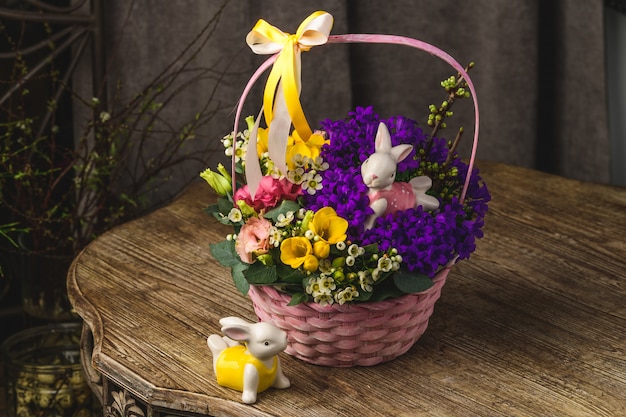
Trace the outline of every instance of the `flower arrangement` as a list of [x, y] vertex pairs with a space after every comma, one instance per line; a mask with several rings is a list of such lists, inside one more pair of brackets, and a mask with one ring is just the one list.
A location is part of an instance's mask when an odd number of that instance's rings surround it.
[[[476, 239], [480, 238], [490, 196], [476, 169], [470, 169], [456, 151], [463, 129], [450, 141], [437, 135], [452, 114], [451, 107], [455, 100], [470, 96], [467, 81], [460, 73], [443, 81], [447, 99], [439, 106], [431, 105], [426, 123], [433, 130], [427, 135], [417, 121], [401, 116], [382, 118], [370, 107], [358, 107], [343, 120], [323, 120], [318, 130], [303, 134], [296, 124], [285, 140], [284, 163], [278, 160], [272, 150], [272, 119], [279, 116], [264, 113], [268, 128], [259, 127], [260, 118], [248, 117], [246, 130], [222, 138], [226, 154], [234, 160], [231, 172], [220, 164], [216, 172], [208, 169], [200, 174], [219, 195], [217, 203], [205, 209], [221, 222], [234, 228], [224, 241], [210, 245], [211, 253], [221, 264], [230, 268], [235, 285], [242, 294], [247, 294], [251, 285], [271, 285], [292, 296], [289, 306], [311, 301], [322, 306], [378, 301], [424, 291], [431, 287], [436, 274], [459, 259], [468, 258], [475, 248]], [[426, 179], [427, 186], [421, 190], [423, 197], [435, 204], [421, 204], [378, 212], [373, 204], [372, 187], [364, 177], [363, 167], [378, 150], [377, 143], [381, 130], [387, 135], [396, 158], [395, 183], [411, 183], [416, 179]], [[261, 174], [254, 187], [250, 187], [247, 165], [258, 162]], [[284, 97], [288, 108], [291, 99]]]
[[[213, 256], [224, 265], [231, 268], [235, 285], [245, 295], [249, 285], [275, 285], [292, 294], [292, 304], [310, 300], [324, 304], [380, 300], [430, 288], [433, 276], [455, 258], [468, 258], [475, 248], [475, 239], [482, 237], [482, 227], [490, 196], [476, 169], [472, 174], [465, 200], [461, 203], [459, 196], [469, 169], [446, 139], [426, 135], [416, 121], [400, 116], [383, 120], [390, 130], [393, 145], [410, 144], [415, 147], [410, 156], [398, 164], [396, 179], [409, 180], [422, 174], [433, 178], [433, 187], [427, 192], [442, 203], [437, 210], [427, 211], [420, 206], [378, 218], [370, 230], [364, 228], [365, 219], [373, 212], [369, 206], [368, 189], [361, 176], [360, 166], [374, 150], [374, 137], [381, 119], [370, 107], [359, 107], [344, 120], [322, 122], [322, 129], [306, 142], [291, 135], [287, 150], [288, 173], [279, 172], [268, 155], [265, 129], [260, 129], [257, 150], [263, 169], [263, 176], [256, 196], [253, 200], [243, 177], [242, 187], [233, 193], [230, 174], [221, 165], [216, 173], [208, 169], [201, 174], [220, 196], [219, 203], [206, 209], [222, 222], [236, 228], [224, 241], [210, 246]], [[229, 134], [222, 141], [229, 156], [234, 149], [245, 150], [254, 119], [248, 118], [249, 129], [239, 133], [235, 139]], [[243, 174], [244, 153], [236, 157], [238, 174]]]

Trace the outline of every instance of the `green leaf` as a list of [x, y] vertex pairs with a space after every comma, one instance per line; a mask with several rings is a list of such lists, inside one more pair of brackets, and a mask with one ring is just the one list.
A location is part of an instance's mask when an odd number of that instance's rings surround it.
[[248, 269], [244, 272], [245, 277], [250, 284], [259, 285], [265, 285], [272, 284], [276, 282], [277, 278], [276, 266], [266, 266], [260, 262], [256, 262], [251, 264]]
[[377, 243], [373, 243], [365, 246], [364, 249], [366, 253], [377, 253], [379, 252], [378, 245]]
[[246, 279], [244, 273], [248, 269], [248, 265], [243, 263], [235, 264], [231, 269], [231, 274], [235, 285], [238, 291], [243, 295], [247, 295], [250, 287], [250, 285]]
[[217, 201], [217, 205], [219, 209], [219, 212], [223, 214], [224, 216], [228, 216], [228, 215], [233, 207], [233, 203], [227, 199], [225, 198], [219, 198]]
[[275, 208], [264, 214], [264, 217], [271, 220], [276, 221], [279, 215], [281, 214], [285, 215], [286, 213], [291, 211], [295, 214], [301, 207], [297, 202], [288, 200], [284, 200], [279, 206]]
[[431, 278], [426, 275], [414, 273], [410, 273], [402, 271], [398, 271], [393, 275], [393, 280], [396, 287], [400, 290], [405, 293], [415, 293], [424, 291], [428, 289], [433, 286], [433, 282]]
[[218, 204], [214, 204], [205, 208], [204, 211], [206, 213], [212, 215], [222, 224], [228, 225], [232, 225], [231, 221], [228, 219], [227, 215], [224, 215], [221, 210]]
[[278, 280], [282, 283], [297, 284], [301, 284], [304, 277], [309, 277], [299, 270], [291, 268], [290, 266], [285, 265], [281, 263], [276, 264], [277, 275], [281, 278]]
[[289, 303], [288, 302], [288, 306], [294, 306], [308, 301], [309, 299], [308, 295], [304, 293], [299, 292], [292, 295], [292, 297]]
[[211, 214], [222, 224], [231, 226], [235, 227], [235, 225], [225, 216], [221, 213], [220, 212], [216, 212]]
[[369, 292], [361, 290], [359, 292], [359, 296], [357, 297], [355, 297], [355, 301], [363, 302], [364, 301], [369, 301], [372, 297], [374, 294], [374, 292]]
[[213, 204], [211, 205], [210, 205], [204, 209], [204, 212], [208, 214], [221, 213], [218, 204]]
[[224, 266], [228, 267], [232, 267], [238, 264], [241, 264], [242, 262], [238, 256], [235, 251], [235, 242], [231, 240], [225, 240], [218, 243], [209, 245], [211, 254], [218, 262]]
[[382, 301], [386, 299], [399, 297], [406, 294], [393, 285], [379, 285], [375, 287], [375, 290], [370, 297], [368, 301]]

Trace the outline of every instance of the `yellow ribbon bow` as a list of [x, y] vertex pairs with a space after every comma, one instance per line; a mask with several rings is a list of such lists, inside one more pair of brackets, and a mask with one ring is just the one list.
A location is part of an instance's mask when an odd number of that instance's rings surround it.
[[246, 42], [255, 54], [278, 54], [267, 80], [264, 91], [263, 102], [263, 109], [265, 118], [269, 131], [270, 157], [279, 169], [285, 169], [284, 154], [291, 123], [302, 139], [306, 140], [311, 136], [312, 132], [304, 114], [299, 98], [301, 89], [300, 51], [307, 51], [312, 47], [326, 43], [333, 24], [333, 16], [323, 11], [317, 11], [308, 16], [300, 25], [295, 34], [288, 34], [260, 19], [246, 37]]

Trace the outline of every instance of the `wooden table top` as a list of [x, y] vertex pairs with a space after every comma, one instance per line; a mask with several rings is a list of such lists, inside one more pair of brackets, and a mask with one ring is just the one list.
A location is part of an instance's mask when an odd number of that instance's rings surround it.
[[236, 292], [228, 271], [211, 258], [207, 244], [220, 241], [231, 230], [201, 211], [214, 199], [207, 184], [196, 184], [171, 205], [106, 233], [86, 248], [75, 261], [67, 279], [71, 302], [94, 334], [93, 367], [149, 404], [211, 415], [392, 416], [626, 416], [626, 189], [580, 182], [517, 167], [485, 162], [478, 164], [493, 197], [486, 220], [485, 235], [470, 260], [458, 263], [450, 274], [425, 335], [405, 355], [393, 361], [373, 367], [341, 369], [310, 365], [282, 353], [283, 367], [293, 386], [286, 390], [271, 389], [261, 394], [255, 405], [241, 405], [240, 393], [216, 385], [205, 337], [219, 331], [218, 318], [233, 315], [255, 320], [250, 301]]

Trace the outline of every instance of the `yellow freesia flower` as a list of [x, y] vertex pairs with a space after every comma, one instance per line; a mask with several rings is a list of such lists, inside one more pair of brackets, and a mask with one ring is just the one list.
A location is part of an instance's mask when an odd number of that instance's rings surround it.
[[320, 241], [316, 241], [313, 245], [313, 253], [316, 257], [320, 259], [324, 259], [328, 257], [330, 253], [330, 245], [326, 242], [319, 240]]
[[[286, 158], [288, 169], [294, 171], [298, 166], [298, 161], [302, 161], [310, 157], [311, 152], [304, 142], [296, 142], [291, 145], [288, 145]], [[297, 154], [301, 156], [300, 158], [297, 158]]]
[[288, 238], [282, 241], [280, 247], [280, 258], [283, 263], [290, 266], [295, 269], [301, 266], [305, 261], [308, 256], [312, 256], [312, 246], [310, 241], [306, 237], [299, 236]]
[[342, 241], [345, 241], [347, 237], [346, 233], [348, 226], [348, 221], [337, 215], [336, 211], [331, 207], [324, 207], [315, 213], [309, 225], [309, 229], [314, 232], [319, 239], [318, 241], [322, 241], [328, 244], [335, 244]]
[[329, 142], [329, 140], [325, 139], [323, 135], [316, 133], [314, 133], [306, 140], [301, 139], [297, 132], [295, 130], [289, 138], [287, 149], [287, 164], [289, 169], [292, 170], [296, 169], [295, 156], [298, 154], [311, 159], [315, 159], [320, 155], [321, 149], [324, 144]]
[[316, 158], [320, 155], [321, 149], [324, 144], [330, 143], [331, 142], [321, 134], [317, 133], [313, 133], [306, 142], [307, 145], [311, 151], [311, 155], [312, 159]]
[[268, 144], [268, 129], [262, 128], [258, 128], [257, 135], [257, 153], [259, 158], [260, 158], [264, 155], [263, 154], [269, 151]]
[[304, 270], [311, 272], [313, 272], [317, 270], [319, 265], [319, 261], [317, 257], [313, 255], [307, 255], [304, 259], [303, 266]]

